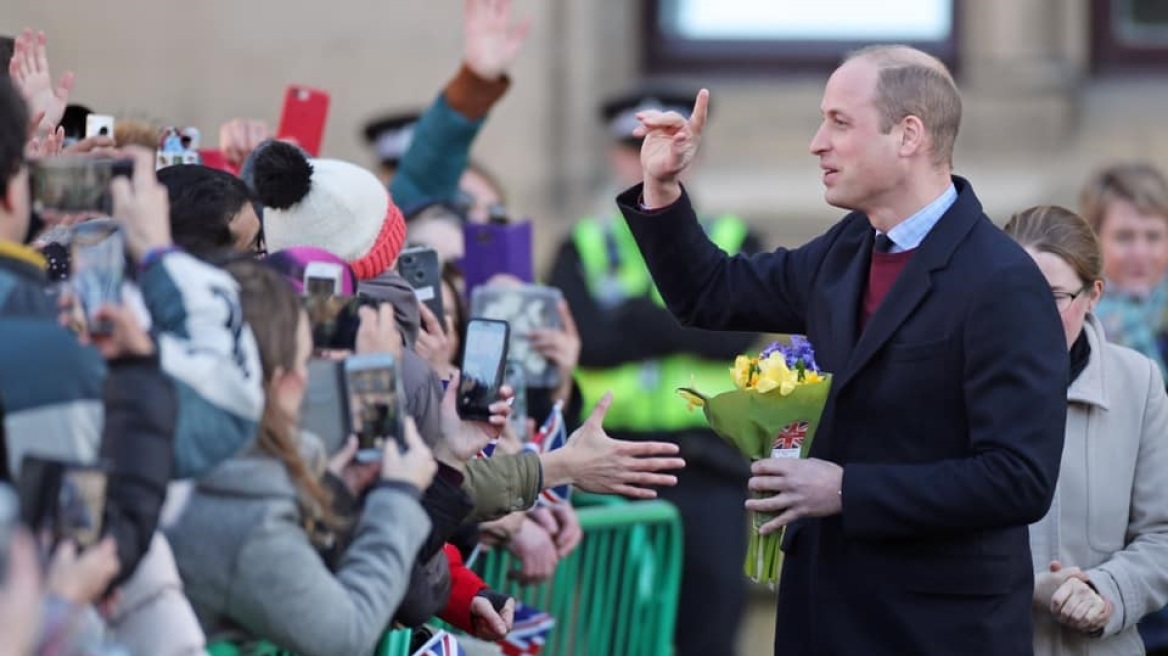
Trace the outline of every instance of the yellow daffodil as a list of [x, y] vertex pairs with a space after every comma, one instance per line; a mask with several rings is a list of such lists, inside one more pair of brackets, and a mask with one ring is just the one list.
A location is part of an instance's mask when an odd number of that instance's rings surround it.
[[792, 393], [798, 384], [798, 376], [797, 372], [789, 368], [781, 354], [774, 354], [759, 363], [759, 378], [756, 388], [759, 393], [767, 393], [778, 388], [781, 396], [786, 396]]
[[678, 394], [687, 402], [687, 410], [691, 412], [696, 409], [703, 408], [705, 405], [705, 400], [701, 397], [686, 389], [679, 389]]
[[803, 379], [800, 384], [809, 384], [818, 383], [823, 381], [826, 379], [820, 373], [812, 371], [806, 371]]
[[748, 389], [751, 384], [751, 375], [753, 368], [751, 359], [745, 356], [741, 355], [735, 359], [734, 365], [731, 369], [734, 383], [738, 389]]

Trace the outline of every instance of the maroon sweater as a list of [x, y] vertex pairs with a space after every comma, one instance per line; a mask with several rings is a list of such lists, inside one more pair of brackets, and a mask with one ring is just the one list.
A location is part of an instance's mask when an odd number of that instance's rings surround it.
[[865, 328], [916, 249], [895, 253], [872, 252], [867, 286], [864, 296], [861, 317], [861, 332]]

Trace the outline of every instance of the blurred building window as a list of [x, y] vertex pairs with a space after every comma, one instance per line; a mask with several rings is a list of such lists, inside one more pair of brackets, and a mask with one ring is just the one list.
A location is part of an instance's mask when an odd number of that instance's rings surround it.
[[1168, 71], [1168, 0], [1093, 0], [1092, 33], [1094, 63], [1097, 71], [1106, 72], [1129, 70], [1151, 70]]
[[648, 73], [711, 72], [779, 72], [832, 69], [848, 51], [872, 43], [907, 43], [931, 52], [953, 66], [956, 54], [956, 0], [721, 0], [644, 0], [644, 63]]

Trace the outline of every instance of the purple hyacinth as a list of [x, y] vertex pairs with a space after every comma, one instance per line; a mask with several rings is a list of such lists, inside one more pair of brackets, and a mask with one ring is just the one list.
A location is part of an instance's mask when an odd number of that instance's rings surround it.
[[760, 361], [764, 360], [774, 353], [777, 352], [782, 351], [783, 347], [779, 342], [773, 342], [764, 349], [759, 356]]
[[815, 358], [814, 350], [810, 342], [806, 337], [798, 335], [794, 335], [790, 337], [791, 344], [788, 350], [784, 353], [789, 367], [795, 366], [795, 362], [802, 361], [804, 367], [810, 371], [821, 372]]
[[815, 359], [814, 350], [810, 342], [806, 337], [798, 335], [791, 335], [789, 345], [785, 345], [775, 342], [766, 347], [760, 354], [759, 359], [764, 360], [772, 354], [778, 352], [782, 354], [788, 367], [793, 369], [798, 367], [801, 360], [805, 370], [819, 373], [820, 369]]

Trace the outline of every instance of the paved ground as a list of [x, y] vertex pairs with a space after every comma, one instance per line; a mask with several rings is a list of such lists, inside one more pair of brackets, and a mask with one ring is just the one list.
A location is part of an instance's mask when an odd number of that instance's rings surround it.
[[738, 643], [738, 652], [740, 656], [769, 656], [773, 653], [774, 635], [774, 619], [776, 599], [776, 593], [765, 589], [759, 589], [752, 594], [740, 631]]

